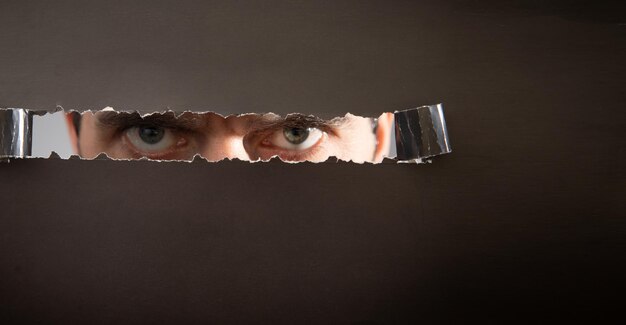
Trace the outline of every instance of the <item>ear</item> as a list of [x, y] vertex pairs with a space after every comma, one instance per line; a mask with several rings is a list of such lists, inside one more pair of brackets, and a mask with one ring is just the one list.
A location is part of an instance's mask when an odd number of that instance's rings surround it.
[[65, 113], [65, 119], [68, 130], [70, 140], [74, 153], [80, 155], [78, 140], [79, 140], [78, 130], [78, 126], [76, 125], [75, 124], [74, 114], [79, 114], [81, 113], [71, 112], [69, 113]]
[[383, 158], [389, 154], [390, 142], [391, 134], [394, 130], [392, 129], [394, 120], [394, 116], [393, 113], [383, 113], [378, 119], [377, 123], [376, 136], [377, 144], [375, 153], [374, 158], [374, 162], [382, 162]]

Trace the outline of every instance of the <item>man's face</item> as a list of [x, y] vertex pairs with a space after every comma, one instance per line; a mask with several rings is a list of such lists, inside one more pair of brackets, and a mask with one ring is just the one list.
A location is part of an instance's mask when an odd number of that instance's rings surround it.
[[[267, 160], [276, 156], [285, 161], [307, 161], [320, 162], [334, 156], [341, 160], [360, 162], [379, 162], [388, 149], [390, 122], [385, 114], [377, 121], [348, 114], [346, 116], [329, 120], [323, 120], [310, 116], [291, 114], [284, 118], [273, 114], [254, 114], [224, 117], [213, 113], [185, 113], [177, 117], [172, 113], [151, 115], [142, 117], [138, 114], [119, 113], [110, 111], [93, 113], [84, 113], [80, 119], [80, 125], [75, 142], [75, 146], [80, 156], [86, 158], [92, 158], [103, 152], [113, 159], [138, 159], [144, 157], [161, 160], [190, 160], [197, 154], [211, 161], [237, 158], [243, 160]], [[77, 126], [70, 122], [71, 127]]]

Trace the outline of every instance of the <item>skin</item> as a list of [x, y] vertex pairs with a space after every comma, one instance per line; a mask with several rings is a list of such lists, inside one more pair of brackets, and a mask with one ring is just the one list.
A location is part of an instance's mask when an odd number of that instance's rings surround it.
[[[282, 118], [274, 114], [254, 114], [224, 117], [213, 113], [186, 113], [175, 118], [173, 114], [147, 116], [142, 118], [137, 115], [102, 111], [94, 113], [88, 112], [81, 114], [79, 133], [69, 113], [66, 117], [75, 150], [81, 157], [91, 159], [104, 152], [113, 159], [138, 159], [143, 157], [161, 160], [190, 160], [197, 154], [212, 162], [226, 159], [237, 159], [249, 161], [268, 160], [274, 157], [291, 162], [304, 161], [321, 162], [335, 156], [341, 160], [359, 162], [380, 162], [389, 150], [389, 135], [393, 119], [392, 113], [385, 113], [378, 119], [374, 133], [372, 119], [360, 117], [349, 114], [343, 117], [327, 121], [302, 116], [292, 115]], [[155, 143], [147, 143], [140, 132], [149, 132], [156, 126], [165, 136]], [[287, 136], [293, 136], [293, 128], [308, 133], [305, 142], [298, 144], [290, 142]]]

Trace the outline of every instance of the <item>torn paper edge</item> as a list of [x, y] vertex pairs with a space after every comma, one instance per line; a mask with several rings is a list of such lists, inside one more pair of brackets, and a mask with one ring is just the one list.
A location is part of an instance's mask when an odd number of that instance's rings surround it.
[[[380, 164], [392, 159], [397, 163], [414, 163], [419, 164], [432, 161], [427, 158], [451, 152], [445, 120], [443, 116], [443, 108], [441, 103], [434, 105], [427, 105], [401, 111], [395, 111], [393, 124], [397, 150], [403, 149], [396, 157], [384, 156], [381, 162], [345, 160], [332, 156], [324, 161], [315, 162], [309, 161], [296, 161], [284, 160], [278, 156], [274, 156], [267, 160], [245, 160], [224, 158], [216, 161], [212, 161], [198, 154], [194, 155], [191, 160], [166, 160], [152, 159], [145, 157], [139, 159], [111, 158], [105, 153], [101, 153], [93, 158], [84, 158], [72, 154], [68, 159], [75, 157], [84, 160], [102, 159], [102, 155], [108, 160], [131, 161], [184, 162], [192, 162], [199, 159], [212, 163], [231, 160], [237, 160], [249, 162], [266, 162], [277, 159], [283, 162], [295, 164], [306, 162], [313, 163], [327, 162], [334, 158], [335, 160], [361, 164], [367, 163], [374, 164]], [[142, 118], [156, 114], [173, 114], [177, 118], [186, 113], [197, 114], [214, 114], [224, 118], [237, 117], [249, 115], [255, 115], [272, 114], [280, 117], [280, 114], [270, 113], [248, 113], [224, 115], [213, 111], [193, 111], [189, 110], [175, 111], [169, 109], [147, 113], [143, 113], [138, 110], [116, 110], [112, 107], [108, 106], [100, 110], [72, 110], [66, 111], [62, 106], [58, 105], [54, 110], [36, 110], [5, 108], [0, 108], [0, 111], [14, 110], [29, 112], [35, 115], [43, 116], [47, 114], [76, 112], [82, 114], [89, 112], [93, 114], [102, 111], [110, 111], [118, 113], [139, 114]], [[18, 155], [2, 153], [3, 159], [14, 158], [47, 158], [45, 157], [33, 157], [26, 154]], [[56, 152], [52, 151], [47, 159], [61, 158]], [[396, 121], [402, 121], [411, 122], [403, 127]], [[344, 117], [349, 115], [358, 116], [347, 112]], [[32, 127], [32, 114], [31, 119], [29, 127]], [[32, 129], [28, 130], [32, 137]], [[431, 144], [432, 139], [436, 145]]]

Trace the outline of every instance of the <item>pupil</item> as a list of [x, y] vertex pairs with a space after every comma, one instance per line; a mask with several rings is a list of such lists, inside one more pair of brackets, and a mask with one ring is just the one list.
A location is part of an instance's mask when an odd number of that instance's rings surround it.
[[141, 139], [145, 142], [149, 144], [155, 144], [162, 140], [164, 136], [164, 129], [159, 127], [140, 127], [138, 132]]
[[299, 128], [285, 128], [283, 132], [285, 137], [290, 143], [295, 144], [300, 144], [305, 141], [308, 137], [309, 133], [309, 129]]

